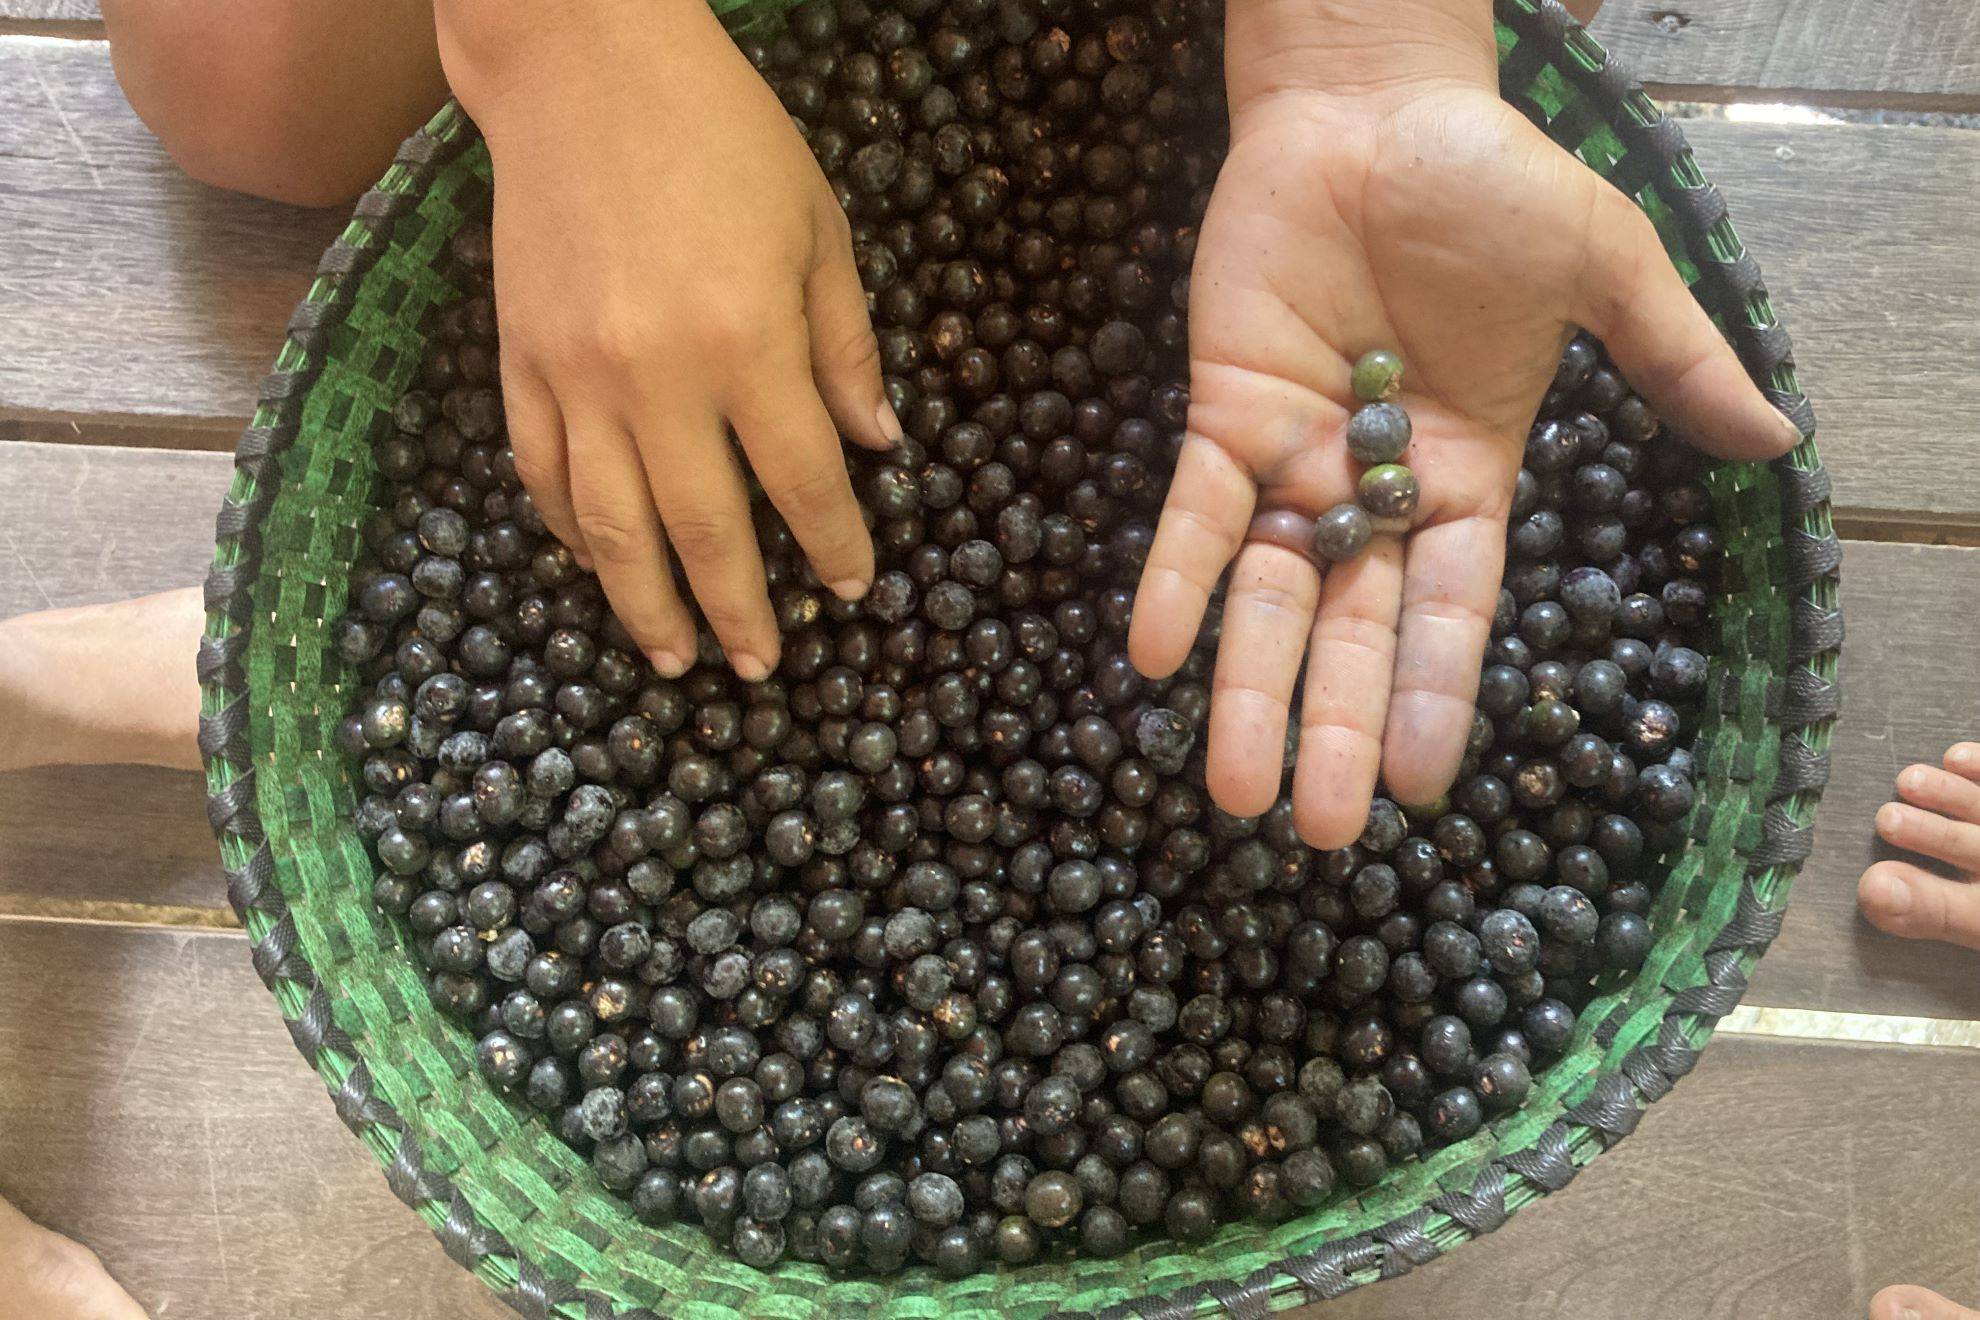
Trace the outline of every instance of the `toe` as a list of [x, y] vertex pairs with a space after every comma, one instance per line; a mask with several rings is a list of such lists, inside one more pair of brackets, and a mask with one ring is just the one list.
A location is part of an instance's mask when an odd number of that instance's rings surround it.
[[1887, 803], [1877, 812], [1876, 825], [1879, 836], [1894, 846], [1935, 858], [1968, 873], [1980, 872], [1980, 826], [1901, 803]]
[[1980, 950], [1980, 886], [1945, 879], [1909, 862], [1884, 860], [1868, 868], [1859, 880], [1859, 905], [1869, 921], [1883, 931], [1905, 938], [1946, 940]]
[[1980, 784], [1980, 742], [1965, 741], [1955, 744], [1949, 748], [1943, 759], [1945, 769]]
[[1869, 1313], [1870, 1320], [1980, 1320], [1980, 1312], [1958, 1305], [1927, 1289], [1911, 1285], [1898, 1285], [1883, 1289], [1872, 1300]]
[[1925, 764], [1914, 764], [1901, 771], [1896, 780], [1896, 786], [1903, 799], [1916, 806], [1961, 821], [1980, 824], [1980, 783], [1949, 771]]

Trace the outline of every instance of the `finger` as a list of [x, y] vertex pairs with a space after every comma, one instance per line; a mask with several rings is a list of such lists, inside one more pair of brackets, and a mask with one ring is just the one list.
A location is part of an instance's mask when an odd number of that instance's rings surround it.
[[1307, 557], [1275, 545], [1251, 544], [1240, 551], [1234, 563], [1212, 684], [1206, 781], [1214, 802], [1234, 816], [1257, 816], [1272, 806], [1280, 791], [1291, 696], [1307, 646], [1320, 589], [1320, 573]]
[[1481, 664], [1499, 591], [1504, 555], [1504, 516], [1481, 514], [1424, 527], [1411, 536], [1406, 558], [1393, 696], [1384, 737], [1383, 774], [1390, 791], [1407, 806], [1431, 802], [1446, 791], [1457, 774], [1469, 733]]
[[1212, 591], [1239, 548], [1257, 499], [1254, 480], [1225, 450], [1200, 435], [1186, 437], [1134, 602], [1129, 635], [1129, 655], [1138, 670], [1153, 678], [1166, 677], [1180, 666], [1193, 645]]
[[1315, 847], [1330, 849], [1350, 844], [1364, 832], [1381, 765], [1382, 741], [1394, 673], [1403, 571], [1403, 550], [1399, 537], [1378, 536], [1363, 556], [1328, 570], [1314, 630], [1305, 685], [1305, 704], [1293, 792], [1295, 824], [1302, 838]]
[[885, 394], [877, 342], [854, 259], [845, 215], [834, 204], [821, 204], [814, 264], [806, 285], [806, 316], [810, 333], [811, 368], [824, 405], [841, 431], [863, 447], [888, 450], [902, 438], [902, 427]]
[[584, 458], [571, 469], [574, 521], [591, 552], [599, 582], [621, 623], [660, 673], [673, 678], [685, 672], [696, 653], [695, 627], [691, 616], [674, 586], [658, 512], [649, 493], [646, 473], [630, 438], [622, 430], [603, 420], [579, 419], [572, 441]]
[[1874, 864], [1861, 875], [1858, 889], [1859, 905], [1870, 922], [1887, 933], [1906, 938], [1943, 940], [1980, 950], [1980, 885], [1947, 879], [1912, 863], [1889, 859]]
[[1896, 787], [1906, 801], [1922, 809], [1955, 819], [1980, 824], [1980, 783], [1932, 766], [1917, 764], [1908, 767], [1897, 776]]
[[1894, 846], [1937, 859], [1963, 871], [1980, 873], [1980, 825], [1950, 819], [1938, 814], [1900, 803], [1887, 803], [1877, 811], [1876, 824], [1878, 835]]
[[1955, 744], [1949, 748], [1943, 759], [1944, 769], [1980, 784], [1980, 743], [1967, 741]]
[[842, 599], [858, 599], [870, 585], [874, 569], [874, 547], [854, 496], [838, 435], [814, 385], [802, 343], [791, 345], [778, 361], [766, 362], [744, 395], [730, 403], [730, 419], [760, 483], [806, 553], [820, 580]]
[[526, 365], [506, 353], [502, 368], [505, 419], [518, 477], [548, 530], [571, 550], [576, 561], [589, 570], [594, 564], [579, 529], [571, 493], [564, 421], [552, 389]]
[[668, 539], [685, 572], [695, 600], [736, 673], [747, 682], [762, 681], [778, 664], [779, 637], [769, 601], [760, 547], [755, 537], [743, 471], [718, 417], [697, 407], [657, 407], [640, 420], [637, 431], [652, 494]]
[[1897, 1285], [1883, 1289], [1873, 1297], [1869, 1311], [1869, 1320], [1980, 1320], [1980, 1312], [1957, 1304], [1930, 1290], [1913, 1285]]
[[1602, 340], [1628, 380], [1690, 443], [1710, 454], [1726, 459], [1759, 460], [1783, 455], [1801, 440], [1795, 425], [1769, 403], [1670, 262], [1650, 221], [1623, 195], [1604, 184], [1590, 240], [1592, 248], [1577, 294], [1576, 318]]

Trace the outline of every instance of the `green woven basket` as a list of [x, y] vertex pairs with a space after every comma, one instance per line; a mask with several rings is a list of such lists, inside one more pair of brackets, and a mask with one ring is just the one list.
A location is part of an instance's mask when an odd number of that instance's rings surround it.
[[[1828, 487], [1811, 439], [1771, 466], [1722, 466], [1708, 478], [1727, 550], [1707, 713], [1695, 747], [1701, 798], [1651, 919], [1658, 942], [1637, 978], [1589, 1007], [1571, 1052], [1538, 1078], [1529, 1104], [1465, 1142], [1396, 1169], [1381, 1185], [1277, 1227], [1234, 1223], [1194, 1250], [1156, 1241], [1116, 1258], [1047, 1263], [947, 1280], [921, 1268], [887, 1279], [843, 1279], [801, 1262], [757, 1272], [689, 1225], [648, 1228], [537, 1115], [498, 1096], [474, 1070], [472, 1038], [430, 1003], [401, 928], [372, 907], [373, 863], [351, 820], [358, 790], [330, 735], [355, 691], [325, 626], [343, 611], [361, 524], [377, 494], [371, 444], [390, 432], [390, 407], [417, 371], [433, 309], [457, 295], [442, 272], [448, 236], [490, 206], [489, 158], [469, 120], [451, 105], [408, 143], [323, 262], [238, 448], [237, 470], [221, 514], [199, 665], [210, 812], [257, 968], [344, 1119], [452, 1255], [528, 1317], [618, 1317], [1034, 1317], [1063, 1312], [1179, 1319], [1220, 1307], [1252, 1317], [1400, 1273], [1496, 1226], [1616, 1143], [1688, 1069], [1776, 932], [1825, 781], [1841, 630]], [[1498, 37], [1504, 94], [1650, 214], [1673, 260], [1771, 397], [1812, 437], [1813, 420], [1759, 276], [1677, 129], [1551, 0], [1499, 0]], [[728, 0], [716, 6], [758, 14], [784, 0]]]

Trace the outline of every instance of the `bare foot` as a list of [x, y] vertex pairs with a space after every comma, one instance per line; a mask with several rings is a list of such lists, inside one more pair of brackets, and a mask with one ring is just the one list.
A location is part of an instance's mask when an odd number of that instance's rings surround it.
[[1954, 1303], [1927, 1289], [1910, 1285], [1900, 1285], [1883, 1289], [1872, 1300], [1869, 1312], [1870, 1320], [1980, 1320], [1980, 1313]]
[[1947, 940], [1980, 950], [1980, 867], [1980, 742], [1961, 742], [1947, 750], [1942, 767], [1914, 763], [1899, 774], [1895, 783], [1903, 802], [1886, 803], [1876, 814], [1877, 833], [1892, 845], [1944, 862], [1959, 873], [1960, 879], [1947, 879], [1909, 861], [1887, 860], [1870, 865], [1859, 880], [1859, 903], [1866, 917], [1881, 930], [1908, 938]]
[[148, 1320], [145, 1311], [112, 1279], [94, 1252], [81, 1244], [36, 1225], [4, 1200], [0, 1200], [0, 1320]]
[[133, 763], [195, 770], [201, 764], [196, 741], [200, 697], [194, 664], [204, 621], [201, 591], [191, 588], [109, 604], [42, 612], [0, 621], [0, 771], [37, 765]]

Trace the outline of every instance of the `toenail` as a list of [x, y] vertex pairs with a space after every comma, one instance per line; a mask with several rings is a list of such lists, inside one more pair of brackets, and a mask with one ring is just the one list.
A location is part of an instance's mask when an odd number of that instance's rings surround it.
[[1902, 917], [1910, 911], [1913, 903], [1913, 897], [1910, 885], [1900, 878], [1886, 874], [1880, 877], [1884, 895], [1883, 904], [1891, 916]]
[[1899, 787], [1911, 791], [1916, 791], [1923, 788], [1927, 780], [1927, 776], [1923, 767], [1916, 765], [1909, 767], [1900, 774], [1898, 781]]

